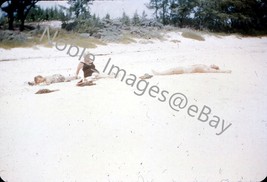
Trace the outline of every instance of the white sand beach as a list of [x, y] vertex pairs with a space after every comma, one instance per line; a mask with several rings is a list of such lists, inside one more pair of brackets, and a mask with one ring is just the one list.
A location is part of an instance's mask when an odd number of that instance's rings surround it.
[[[132, 87], [117, 79], [103, 79], [96, 81], [96, 85], [87, 87], [76, 87], [77, 81], [52, 84], [48, 86], [29, 86], [26, 81], [32, 81], [34, 76], [39, 75], [46, 76], [56, 74], [73, 75], [79, 62], [78, 57], [71, 57], [64, 51], [40, 46], [29, 48], [0, 49], [0, 177], [9, 182], [45, 182], [49, 181], [82, 182], [94, 181], [103, 182], [214, 182], [261, 181], [267, 176], [267, 114], [267, 37], [257, 38], [230, 36], [220, 36], [204, 35], [206, 41], [199, 41], [182, 37], [180, 32], [172, 32], [165, 35], [166, 41], [154, 40], [146, 41], [139, 39], [134, 44], [110, 44], [87, 50], [96, 55], [95, 65], [99, 72], [103, 70], [109, 58], [111, 58], [110, 65], [115, 65], [127, 71], [127, 76], [134, 74], [139, 77], [145, 73], [151, 74], [151, 69], [162, 70], [178, 66], [189, 66], [194, 64], [217, 65], [222, 69], [232, 70], [231, 74], [200, 73], [165, 76], [155, 76], [147, 80], [149, 86], [141, 97], [134, 93], [141, 93], [136, 84]], [[169, 97], [175, 93], [182, 93], [188, 98], [188, 106], [175, 112], [169, 105]], [[158, 101], [158, 97], [153, 98], [149, 94], [149, 88], [154, 85], [169, 92], [165, 102]], [[202, 122], [197, 119], [204, 105], [211, 109], [208, 122]], [[192, 118], [188, 113], [189, 105], [196, 105], [200, 110]], [[36, 95], [37, 90], [44, 89], [59, 89], [59, 91], [47, 94]], [[211, 127], [209, 122], [215, 114], [219, 120], [217, 128]], [[229, 124], [229, 128], [223, 131]]]

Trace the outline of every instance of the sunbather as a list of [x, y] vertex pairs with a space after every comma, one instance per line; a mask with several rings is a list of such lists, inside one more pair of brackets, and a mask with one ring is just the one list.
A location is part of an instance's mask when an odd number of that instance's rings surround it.
[[51, 76], [42, 77], [44, 76], [39, 75], [34, 77], [34, 82], [28, 82], [29, 85], [49, 85], [53, 83], [66, 82], [67, 82], [78, 79], [78, 77], [74, 76], [65, 77], [60, 74], [55, 74]]
[[163, 71], [156, 71], [152, 70], [152, 73], [155, 75], [168, 75], [179, 74], [196, 73], [231, 73], [231, 70], [220, 70], [220, 68], [218, 66], [214, 65], [206, 66], [208, 65], [196, 64], [198, 65], [193, 65], [189, 67], [179, 67], [173, 68]]
[[102, 78], [114, 78], [114, 75], [106, 75], [99, 73], [99, 72], [95, 67], [94, 62], [93, 64], [94, 59], [90, 57], [93, 54], [88, 53], [84, 55], [84, 61], [79, 63], [77, 68], [76, 75], [77, 77], [79, 74], [80, 70], [83, 70], [84, 76], [84, 78], [77, 83], [77, 86], [85, 86], [96, 85], [92, 82]]

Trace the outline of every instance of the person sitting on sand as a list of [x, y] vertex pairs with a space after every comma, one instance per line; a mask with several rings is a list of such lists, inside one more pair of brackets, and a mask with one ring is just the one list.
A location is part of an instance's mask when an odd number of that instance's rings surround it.
[[94, 78], [98, 76], [99, 72], [95, 67], [94, 62], [93, 64], [93, 59], [90, 58], [90, 54], [88, 53], [84, 55], [84, 61], [79, 63], [77, 67], [76, 76], [78, 77], [80, 71], [82, 68], [84, 75], [84, 81], [86, 81], [90, 77]]
[[28, 84], [32, 86], [33, 85], [49, 85], [53, 83], [67, 82], [78, 79], [78, 77], [74, 76], [65, 77], [60, 74], [55, 74], [51, 76], [42, 77], [44, 76], [39, 75], [34, 77], [34, 82], [28, 82]]
[[193, 65], [189, 67], [178, 67], [169, 69], [161, 72], [152, 70], [152, 73], [155, 75], [168, 75], [179, 74], [196, 73], [231, 73], [231, 70], [220, 70], [220, 68], [218, 66], [214, 65], [206, 66], [208, 65], [196, 64], [198, 65]]
[[115, 76], [114, 74], [108, 75], [106, 75], [100, 74], [98, 70], [96, 69], [94, 64], [93, 63], [93, 59], [90, 58], [91, 53], [86, 53], [84, 56], [84, 61], [79, 63], [77, 67], [76, 76], [78, 77], [80, 70], [82, 70], [84, 74], [84, 79], [81, 80], [75, 85], [80, 86], [87, 86], [96, 85], [92, 82], [95, 81], [102, 78], [114, 78]]

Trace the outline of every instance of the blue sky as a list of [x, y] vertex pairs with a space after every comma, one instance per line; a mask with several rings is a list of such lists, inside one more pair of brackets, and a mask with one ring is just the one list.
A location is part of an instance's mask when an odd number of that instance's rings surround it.
[[[140, 16], [144, 10], [148, 16], [152, 16], [152, 14], [151, 10], [147, 9], [145, 5], [145, 4], [149, 2], [151, 0], [119, 0], [107, 1], [103, 0], [101, 1], [95, 1], [91, 7], [90, 8], [92, 12], [101, 17], [103, 17], [108, 13], [110, 14], [111, 18], [114, 18], [121, 17], [123, 12], [125, 12], [130, 16], [132, 16], [136, 10]], [[38, 5], [40, 5], [43, 7], [52, 7], [56, 5], [62, 5], [67, 6], [67, 2], [57, 1], [55, 2], [38, 2]]]
[[[118, 0], [108, 1], [102, 0], [100, 1], [95, 1], [91, 7], [90, 7], [92, 14], [96, 13], [95, 14], [100, 17], [104, 17], [108, 12], [110, 14], [111, 18], [114, 18], [121, 17], [123, 12], [126, 12], [127, 16], [128, 15], [132, 17], [136, 10], [140, 16], [144, 10], [148, 16], [148, 17], [152, 17], [152, 11], [146, 8], [145, 4], [149, 2], [151, 0]], [[67, 6], [67, 3], [63, 1], [52, 1], [54, 2], [41, 1], [36, 4], [44, 8], [57, 6], [60, 5]], [[0, 16], [2, 14], [0, 9]]]

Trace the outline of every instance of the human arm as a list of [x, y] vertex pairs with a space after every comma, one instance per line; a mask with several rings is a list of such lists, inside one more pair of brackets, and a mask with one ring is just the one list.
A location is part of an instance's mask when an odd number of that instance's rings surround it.
[[80, 71], [83, 67], [83, 63], [79, 63], [77, 67], [76, 74], [77, 79]]

